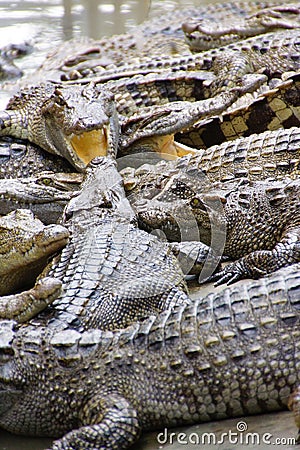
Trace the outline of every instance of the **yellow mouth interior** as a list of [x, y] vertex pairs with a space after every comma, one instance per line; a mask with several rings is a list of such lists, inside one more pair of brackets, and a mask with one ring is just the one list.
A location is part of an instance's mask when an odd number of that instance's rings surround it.
[[73, 149], [76, 154], [81, 161], [86, 165], [94, 158], [97, 156], [107, 156], [108, 147], [107, 134], [105, 128], [101, 128], [103, 129], [84, 132], [79, 135], [74, 135], [70, 141]]
[[184, 156], [188, 154], [195, 154], [199, 153], [199, 150], [192, 148], [180, 143], [174, 141], [174, 135], [167, 135], [163, 136], [155, 136], [154, 138], [150, 138], [151, 142], [152, 151], [159, 153], [165, 159], [175, 159]]

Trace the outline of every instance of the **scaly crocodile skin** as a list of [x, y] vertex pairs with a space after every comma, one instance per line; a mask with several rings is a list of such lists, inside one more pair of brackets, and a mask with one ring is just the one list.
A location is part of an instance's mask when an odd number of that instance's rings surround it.
[[[135, 169], [131, 167], [124, 167], [120, 172], [123, 178], [125, 189], [131, 202], [135, 202], [144, 198], [149, 199], [160, 193], [168, 181], [176, 176], [178, 180], [189, 177], [191, 182], [209, 184], [218, 181], [225, 182], [246, 178], [253, 182], [269, 178], [280, 179], [287, 175], [294, 178], [299, 177], [300, 165], [300, 128], [293, 127], [289, 129], [280, 129], [257, 134], [253, 134], [245, 138], [240, 138], [201, 150], [196, 155], [187, 155], [173, 161], [165, 161], [156, 156], [144, 155], [150, 162]], [[118, 163], [122, 165], [122, 160]]]
[[225, 233], [226, 239], [224, 250], [224, 254], [237, 260], [223, 269], [220, 273], [213, 275], [212, 280], [220, 280], [220, 282], [233, 282], [242, 278], [252, 277], [257, 278], [286, 265], [300, 261], [300, 217], [299, 213], [300, 185], [299, 179], [293, 180], [286, 178], [280, 181], [270, 180], [252, 182], [242, 179], [240, 184], [228, 182], [213, 186], [203, 183], [200, 177], [199, 184], [195, 183], [195, 177], [173, 175], [166, 183], [161, 192], [148, 201], [136, 202], [135, 206], [141, 226], [148, 230], [159, 229], [171, 240], [180, 240], [180, 228], [178, 224], [183, 222], [192, 212], [197, 222], [201, 241], [209, 246], [213, 232]]
[[300, 107], [300, 77], [299, 73], [291, 73], [284, 81], [276, 80], [273, 87], [268, 88], [254, 99], [251, 95], [247, 95], [248, 99], [244, 98], [242, 105], [236, 105], [223, 112], [219, 117], [212, 117], [207, 119], [201, 120], [193, 126], [185, 133], [176, 135], [176, 139], [184, 144], [197, 148], [206, 148], [216, 144], [220, 144], [227, 140], [233, 140], [239, 137], [248, 136], [254, 133], [261, 133], [267, 130], [274, 130], [281, 128], [299, 127]]
[[46, 265], [49, 257], [65, 246], [68, 240], [69, 233], [66, 228], [60, 225], [52, 225], [44, 226], [41, 221], [34, 217], [31, 211], [19, 209], [6, 216], [0, 218], [0, 231], [1, 235], [0, 244], [0, 295], [16, 292], [22, 287], [27, 287], [32, 286], [36, 277], [40, 272], [42, 267]]
[[277, 272], [262, 280], [249, 282], [240, 286], [228, 288], [217, 294], [211, 294], [190, 304], [152, 316], [142, 323], [137, 322], [127, 329], [110, 333], [94, 330], [83, 332], [57, 331], [50, 328], [27, 326], [15, 332], [12, 322], [0, 322], [0, 426], [17, 434], [60, 437], [52, 445], [52, 450], [87, 449], [126, 449], [136, 441], [143, 430], [163, 428], [285, 409], [290, 395], [299, 384], [299, 305], [300, 291], [299, 264]]
[[[101, 70], [108, 69], [110, 64], [118, 64], [128, 62], [134, 58], [145, 57], [150, 54], [154, 56], [184, 54], [191, 55], [190, 47], [184, 41], [184, 36], [181, 23], [188, 21], [192, 18], [200, 18], [225, 27], [228, 22], [238, 25], [242, 19], [269, 8], [278, 7], [282, 2], [274, 0], [266, 1], [256, 1], [228, 2], [182, 9], [166, 12], [160, 17], [156, 16], [134, 28], [134, 33], [130, 33], [105, 37], [99, 40], [87, 40], [83, 41], [73, 40], [66, 42], [57, 49], [53, 51], [43, 63], [37, 75], [44, 81], [45, 78], [58, 81], [63, 80], [69, 80], [88, 77]], [[208, 39], [208, 45], [215, 45], [212, 39]], [[290, 22], [286, 25], [281, 22], [281, 26], [289, 28]], [[294, 2], [286, 0], [286, 5]], [[227, 44], [229, 39], [224, 35]]]
[[[277, 30], [299, 28], [300, 24], [300, 12], [299, 3], [296, 2], [285, 5], [280, 5], [270, 6], [245, 15], [240, 14], [238, 18], [237, 17], [229, 18], [225, 21], [218, 21], [201, 17], [197, 18], [193, 17], [187, 22], [183, 23], [182, 28], [185, 34], [186, 40], [193, 51], [203, 51], [215, 47], [220, 47], [233, 42], [250, 37]], [[253, 3], [249, 2], [250, 6]]]
[[25, 142], [17, 139], [6, 136], [0, 139], [0, 179], [7, 178], [23, 178], [35, 176], [39, 172], [49, 171], [54, 172], [73, 172], [74, 168], [64, 159], [43, 150], [39, 147], [32, 144], [28, 141]]
[[136, 227], [134, 213], [125, 197], [125, 193], [121, 184], [122, 180], [112, 159], [94, 159], [90, 167], [86, 178], [79, 193], [69, 203], [66, 210], [64, 223], [71, 235], [69, 242], [61, 253], [43, 273], [42, 277], [52, 277], [62, 282], [62, 293], [50, 307], [36, 318], [36, 323], [63, 328], [88, 329], [95, 328], [112, 329], [126, 326], [133, 321], [176, 304], [188, 301], [187, 290], [183, 273], [177, 260], [168, 244], [160, 242], [156, 236], [152, 236]]

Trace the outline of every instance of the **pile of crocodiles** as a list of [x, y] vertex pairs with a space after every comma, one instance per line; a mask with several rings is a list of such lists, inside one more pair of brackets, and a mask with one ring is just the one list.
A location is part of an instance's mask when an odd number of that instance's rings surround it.
[[[231, 2], [184, 10], [145, 22], [134, 33], [80, 43], [68, 42], [50, 55], [36, 73], [36, 85], [21, 77], [18, 91], [0, 114], [0, 401], [0, 427], [18, 435], [54, 437], [52, 450], [99, 449], [126, 449], [137, 441], [142, 431], [285, 409], [289, 406], [300, 429], [300, 100], [300, 2]], [[202, 295], [202, 285], [210, 282], [233, 285], [217, 289], [211, 284], [209, 295]], [[1, 72], [9, 78], [22, 74], [9, 71], [14, 60], [9, 56], [10, 68]]]

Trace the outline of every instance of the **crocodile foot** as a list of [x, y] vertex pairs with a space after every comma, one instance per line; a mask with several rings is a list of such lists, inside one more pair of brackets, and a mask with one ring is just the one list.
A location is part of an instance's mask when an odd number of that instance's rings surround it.
[[228, 285], [232, 284], [242, 279], [247, 278], [259, 278], [266, 275], [267, 272], [256, 267], [249, 270], [244, 263], [243, 258], [230, 264], [229, 264], [222, 269], [222, 270], [217, 272], [210, 277], [204, 281], [210, 282], [214, 282], [215, 286], [218, 286], [224, 283]]

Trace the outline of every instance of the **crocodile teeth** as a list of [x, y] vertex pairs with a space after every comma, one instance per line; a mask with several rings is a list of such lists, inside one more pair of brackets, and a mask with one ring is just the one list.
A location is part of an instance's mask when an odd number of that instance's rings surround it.
[[84, 132], [79, 135], [75, 135], [71, 138], [70, 142], [74, 151], [78, 157], [83, 163], [87, 165], [91, 160], [97, 156], [107, 156], [107, 137], [106, 128], [101, 128], [103, 129]]

